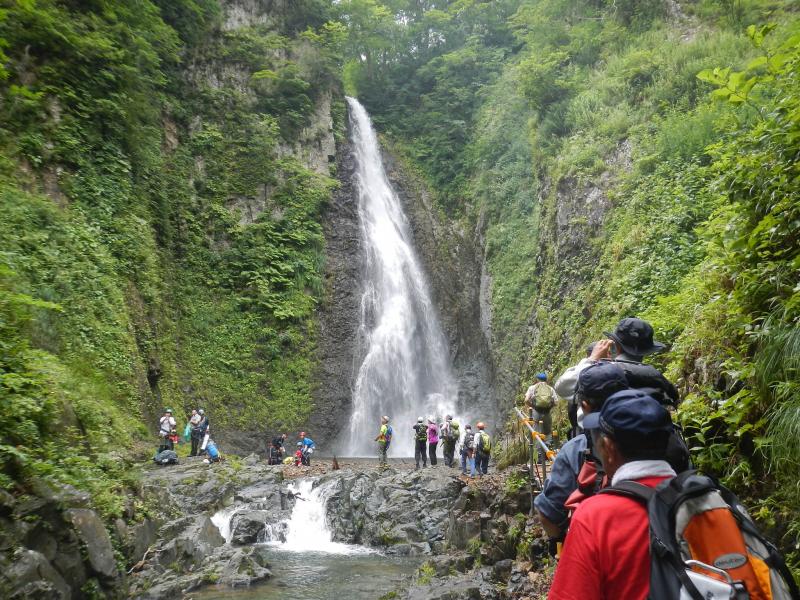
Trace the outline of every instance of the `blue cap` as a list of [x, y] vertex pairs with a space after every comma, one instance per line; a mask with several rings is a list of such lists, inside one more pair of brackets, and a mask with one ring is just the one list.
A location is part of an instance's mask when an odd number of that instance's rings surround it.
[[600, 411], [589, 414], [583, 420], [584, 429], [599, 429], [613, 437], [628, 434], [643, 436], [664, 431], [672, 431], [673, 425], [669, 412], [652, 396], [640, 390], [623, 390], [612, 395], [608, 398]]
[[548, 378], [547, 377], [546, 373], [542, 372], [541, 372], [536, 375], [536, 378], [542, 381], [544, 381]]
[[580, 372], [576, 388], [576, 394], [580, 397], [605, 400], [613, 394], [630, 388], [625, 374], [621, 367], [614, 363], [605, 361], [601, 361], [587, 367]]

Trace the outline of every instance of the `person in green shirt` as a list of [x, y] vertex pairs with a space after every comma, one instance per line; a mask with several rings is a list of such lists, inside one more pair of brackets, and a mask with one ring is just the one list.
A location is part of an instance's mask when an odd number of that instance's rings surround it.
[[389, 417], [384, 415], [381, 419], [381, 425], [379, 433], [374, 440], [378, 442], [379, 458], [379, 468], [383, 469], [388, 468], [387, 452], [392, 439], [392, 428], [389, 424]]

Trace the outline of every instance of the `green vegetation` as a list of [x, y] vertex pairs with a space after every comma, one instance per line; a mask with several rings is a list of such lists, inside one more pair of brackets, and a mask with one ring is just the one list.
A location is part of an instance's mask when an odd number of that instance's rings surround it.
[[798, 68], [800, 21], [794, 5], [785, 1], [607, 2], [548, 0], [421, 2], [352, 2], [341, 6], [387, 31], [375, 44], [362, 27], [351, 27], [349, 45], [359, 53], [346, 67], [346, 82], [367, 105], [379, 125], [436, 190], [438, 206], [464, 229], [477, 231], [491, 279], [492, 343], [499, 378], [517, 383], [517, 396], [500, 399], [511, 406], [537, 370], [557, 373], [583, 355], [583, 348], [624, 316], [638, 314], [652, 321], [659, 337], [672, 345], [659, 363], [680, 386], [685, 398], [680, 414], [699, 465], [735, 487], [799, 565], [797, 528], [790, 515], [797, 514], [798, 352], [798, 276], [797, 210]]
[[334, 186], [327, 167], [314, 172], [289, 149], [294, 143], [316, 143], [313, 112], [326, 109], [338, 92], [344, 26], [332, 21], [328, 2], [301, 0], [261, 23], [222, 28], [223, 11], [216, 0], [113, 1], [84, 7], [56, 0], [8, 2], [0, 13], [0, 96], [0, 338], [0, 486], [23, 488], [35, 476], [90, 489], [95, 505], [108, 517], [121, 515], [129, 464], [119, 459], [145, 440], [143, 457], [153, 448], [155, 420], [165, 405], [174, 408], [182, 430], [184, 414], [198, 404], [208, 409], [215, 431], [238, 429], [263, 434], [265, 429], [301, 424], [312, 410], [312, 374], [317, 328], [314, 310], [323, 293], [321, 274], [324, 252], [320, 216]]

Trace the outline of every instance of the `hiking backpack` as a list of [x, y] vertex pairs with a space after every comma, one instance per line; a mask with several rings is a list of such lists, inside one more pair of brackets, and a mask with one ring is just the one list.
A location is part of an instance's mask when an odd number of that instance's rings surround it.
[[736, 496], [722, 485], [693, 471], [685, 471], [674, 478], [663, 482], [654, 489], [634, 481], [622, 481], [600, 492], [627, 496], [638, 500], [647, 506], [650, 528], [650, 547], [651, 567], [649, 600], [800, 600], [800, 595], [792, 576], [779, 552], [760, 532]]
[[460, 436], [460, 426], [458, 422], [453, 420], [449, 423], [448, 439], [451, 441], [457, 441]]
[[423, 442], [427, 441], [427, 426], [420, 423], [414, 427], [415, 431], [415, 440], [419, 442]]
[[387, 445], [390, 443], [393, 435], [393, 430], [391, 425], [387, 425], [387, 428], [384, 437], [384, 439]]
[[177, 453], [172, 450], [164, 450], [157, 453], [154, 457], [154, 463], [161, 465], [174, 464], [178, 464], [178, 458]]
[[481, 431], [477, 435], [478, 440], [476, 450], [482, 454], [490, 454], [491, 448], [491, 439], [488, 433]]
[[545, 413], [550, 411], [556, 400], [554, 391], [548, 384], [541, 382], [534, 386], [534, 394], [533, 405], [535, 410], [541, 413]]

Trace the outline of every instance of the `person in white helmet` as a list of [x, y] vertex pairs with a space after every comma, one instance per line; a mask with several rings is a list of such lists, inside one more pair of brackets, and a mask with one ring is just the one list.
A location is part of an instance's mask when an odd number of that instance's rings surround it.
[[417, 423], [412, 427], [414, 431], [415, 449], [415, 459], [416, 469], [419, 469], [420, 465], [420, 460], [422, 460], [423, 468], [427, 466], [427, 450], [426, 446], [427, 442], [428, 429], [424, 422], [424, 418], [421, 416], [417, 418]]

